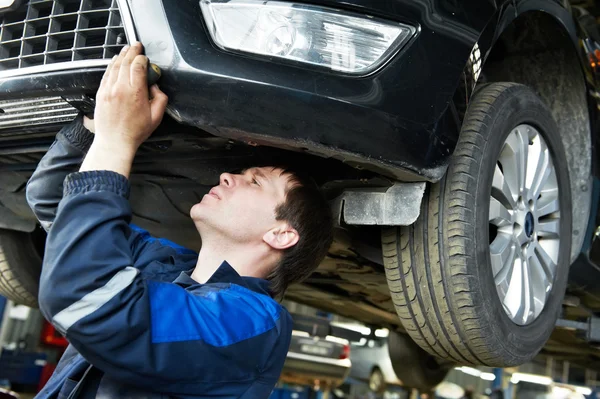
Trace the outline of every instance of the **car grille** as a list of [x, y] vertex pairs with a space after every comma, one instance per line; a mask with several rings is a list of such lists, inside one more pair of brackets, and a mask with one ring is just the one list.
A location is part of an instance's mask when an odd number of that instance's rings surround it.
[[84, 60], [112, 58], [126, 42], [126, 36], [116, 0], [32, 0], [20, 6], [17, 10], [8, 12], [0, 17], [0, 71], [11, 70], [43, 65]]
[[47, 124], [63, 123], [70, 121], [77, 115], [78, 111], [60, 97], [45, 97], [41, 98], [33, 98], [25, 100], [14, 100], [0, 101], [0, 136], [6, 130], [27, 126]]

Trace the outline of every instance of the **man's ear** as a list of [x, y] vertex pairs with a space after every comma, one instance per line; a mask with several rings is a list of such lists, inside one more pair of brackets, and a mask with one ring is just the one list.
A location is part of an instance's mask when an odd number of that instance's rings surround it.
[[296, 229], [292, 228], [288, 223], [282, 223], [267, 232], [263, 237], [263, 241], [268, 245], [274, 249], [283, 250], [289, 248], [293, 246], [297, 243], [299, 239], [299, 235]]

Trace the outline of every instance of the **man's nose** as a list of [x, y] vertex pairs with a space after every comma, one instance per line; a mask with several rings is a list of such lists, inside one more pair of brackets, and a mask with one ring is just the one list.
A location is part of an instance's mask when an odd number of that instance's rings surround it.
[[229, 187], [233, 187], [235, 183], [233, 175], [229, 173], [222, 173], [220, 176], [220, 184]]

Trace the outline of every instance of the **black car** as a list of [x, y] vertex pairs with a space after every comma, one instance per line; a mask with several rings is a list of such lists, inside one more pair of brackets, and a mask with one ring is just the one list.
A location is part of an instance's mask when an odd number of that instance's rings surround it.
[[160, 86], [169, 96], [168, 117], [137, 155], [132, 178], [134, 223], [195, 250], [201, 244], [187, 212], [223, 170], [233, 170], [257, 163], [284, 161], [306, 169], [330, 197], [337, 224], [336, 239], [326, 260], [309, 280], [288, 290], [288, 298], [363, 321], [405, 332], [432, 357], [427, 367], [448, 367], [453, 364], [509, 366], [525, 363], [542, 350], [567, 357], [574, 363], [600, 358], [599, 351], [565, 330], [550, 337], [558, 317], [573, 321], [600, 311], [600, 277], [590, 253], [594, 243], [599, 193], [596, 144], [599, 93], [596, 86], [600, 48], [593, 10], [561, 0], [309, 0], [280, 2], [257, 0], [15, 0], [1, 2], [0, 49], [0, 291], [21, 303], [35, 304], [44, 237], [24, 199], [25, 183], [60, 127], [80, 112], [92, 112], [94, 95], [108, 61], [126, 42], [141, 41], [149, 58], [163, 70]]
[[341, 385], [349, 375], [352, 364], [350, 358], [350, 340], [360, 338], [360, 333], [332, 325], [328, 319], [291, 314], [294, 321], [294, 327], [290, 344], [285, 363], [280, 378], [280, 382], [284, 383], [317, 387], [321, 390], [328, 391]]

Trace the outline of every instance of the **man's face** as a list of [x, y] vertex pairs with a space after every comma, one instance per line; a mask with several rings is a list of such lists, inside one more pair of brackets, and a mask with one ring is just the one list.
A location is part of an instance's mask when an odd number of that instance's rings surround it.
[[275, 208], [285, 201], [286, 190], [290, 183], [288, 174], [282, 174], [282, 169], [270, 167], [256, 167], [245, 170], [242, 174], [235, 174], [223, 173], [220, 177], [220, 184], [212, 188], [209, 193], [204, 196], [201, 202], [192, 207], [190, 214], [198, 230], [202, 235], [214, 233], [239, 243], [257, 243], [262, 242], [263, 236], [279, 223], [275, 217]]

